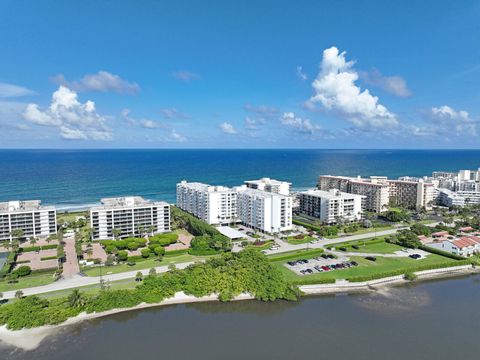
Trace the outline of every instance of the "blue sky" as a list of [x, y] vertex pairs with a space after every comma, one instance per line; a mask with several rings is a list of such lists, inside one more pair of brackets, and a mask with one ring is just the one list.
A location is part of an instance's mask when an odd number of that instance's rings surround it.
[[0, 147], [5, 148], [480, 148], [480, 1], [433, 1], [411, 2], [389, 1], [196, 1], [3, 1], [0, 6]]

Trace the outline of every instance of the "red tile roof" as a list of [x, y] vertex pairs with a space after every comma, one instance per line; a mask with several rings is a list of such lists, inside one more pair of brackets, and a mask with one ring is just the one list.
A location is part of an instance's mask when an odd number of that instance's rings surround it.
[[466, 248], [467, 247], [474, 246], [478, 244], [477, 242], [467, 237], [462, 237], [462, 238], [452, 241], [453, 244], [460, 249]]
[[449, 235], [448, 231], [438, 231], [440, 232], [436, 232], [431, 235], [434, 237], [447, 236]]
[[469, 232], [475, 230], [470, 226], [465, 227], [459, 228], [459, 231], [464, 232]]

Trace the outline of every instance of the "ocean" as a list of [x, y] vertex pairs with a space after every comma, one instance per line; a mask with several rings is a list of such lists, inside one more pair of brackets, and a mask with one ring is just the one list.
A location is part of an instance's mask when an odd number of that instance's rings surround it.
[[382, 175], [394, 178], [405, 175], [416, 176], [430, 175], [434, 170], [453, 171], [480, 168], [480, 150], [318, 150], [314, 149], [282, 150], [207, 150], [0, 150], [0, 164], [1, 174], [0, 201], [38, 199], [44, 204], [55, 205], [60, 209], [76, 209], [99, 203], [102, 197], [137, 195], [150, 199], [175, 203], [175, 184], [182, 180], [206, 182], [215, 185], [233, 186], [242, 184], [245, 180], [268, 177], [291, 182], [292, 188], [297, 190], [314, 187], [320, 174], [356, 176]]

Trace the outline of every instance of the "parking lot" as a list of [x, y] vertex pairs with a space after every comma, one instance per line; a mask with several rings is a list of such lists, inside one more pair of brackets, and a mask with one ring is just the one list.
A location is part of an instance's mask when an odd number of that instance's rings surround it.
[[355, 261], [351, 261], [348, 257], [344, 256], [339, 256], [336, 258], [332, 255], [323, 254], [320, 256], [315, 258], [307, 259], [303, 259], [290, 261], [284, 264], [287, 268], [293, 271], [298, 275], [307, 275], [317, 273], [333, 271], [340, 271], [347, 268], [353, 267], [358, 265]]

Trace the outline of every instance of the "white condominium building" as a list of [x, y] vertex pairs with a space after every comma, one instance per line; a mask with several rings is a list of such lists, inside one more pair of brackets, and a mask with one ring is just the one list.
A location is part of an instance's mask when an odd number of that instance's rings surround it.
[[234, 188], [238, 194], [238, 210], [237, 215], [239, 220], [245, 225], [263, 232], [272, 233], [276, 233], [292, 229], [292, 205], [293, 201], [292, 197], [272, 192], [268, 192], [249, 188], [246, 185]]
[[[153, 230], [153, 233], [158, 233], [170, 231], [170, 207], [168, 203], [164, 202], [155, 202], [149, 201], [137, 196], [130, 196], [132, 197], [105, 198], [101, 200], [102, 205], [90, 208], [90, 217], [93, 240], [110, 239], [117, 237], [122, 238], [144, 234]], [[118, 231], [120, 235], [114, 235]]]
[[471, 205], [480, 204], [480, 192], [470, 191], [460, 191], [454, 192], [448, 189], [439, 189], [439, 201], [442, 205], [450, 207], [453, 206], [458, 206], [462, 207], [467, 205]]
[[176, 191], [177, 200], [176, 205], [180, 208], [211, 224], [228, 224], [236, 221], [237, 217], [237, 192], [230, 188], [222, 186], [214, 186], [197, 182], [189, 182], [183, 181], [177, 184]]
[[245, 181], [245, 185], [249, 188], [270, 192], [276, 193], [284, 195], [290, 195], [290, 187], [291, 183], [272, 179], [268, 178], [262, 178], [258, 180], [253, 180]]
[[56, 211], [54, 207], [48, 206], [41, 206], [41, 201], [37, 200], [31, 200], [29, 201], [12, 201], [0, 203], [0, 240], [8, 240], [12, 241], [12, 231], [17, 230], [23, 231], [23, 237], [27, 238], [45, 236], [57, 233]]
[[302, 214], [312, 217], [317, 218], [322, 222], [326, 224], [335, 224], [339, 218], [349, 221], [356, 221], [361, 219], [363, 211], [362, 204], [366, 197], [367, 196], [347, 193], [334, 189], [328, 191], [316, 190], [310, 190], [298, 193], [300, 203], [299, 210]]

